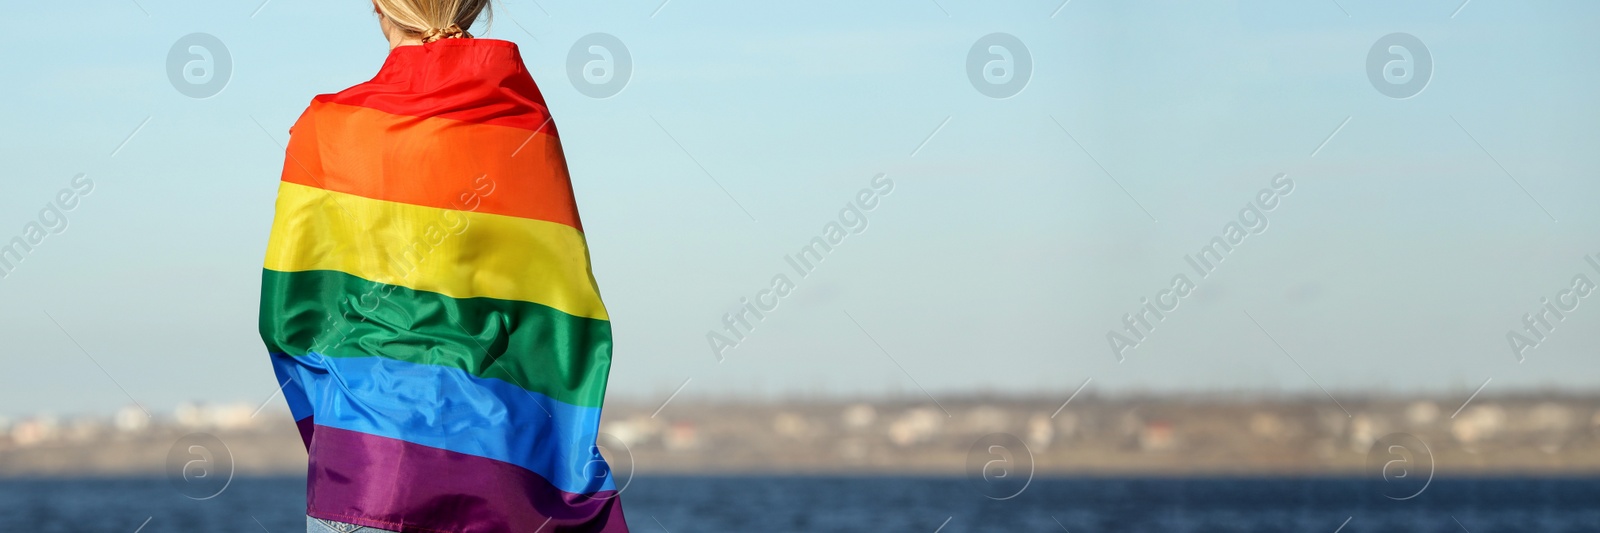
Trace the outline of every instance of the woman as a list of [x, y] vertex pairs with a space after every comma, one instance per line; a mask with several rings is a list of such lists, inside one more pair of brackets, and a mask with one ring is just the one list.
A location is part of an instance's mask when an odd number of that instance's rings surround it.
[[373, 0], [391, 52], [375, 79], [335, 94], [317, 96], [292, 129], [263, 278], [260, 329], [309, 454], [308, 521], [309, 531], [490, 532], [627, 531], [614, 484], [595, 444], [610, 359], [610, 325], [593, 278], [563, 154], [542, 97], [511, 42], [473, 38], [466, 31], [488, 8], [488, 0]]

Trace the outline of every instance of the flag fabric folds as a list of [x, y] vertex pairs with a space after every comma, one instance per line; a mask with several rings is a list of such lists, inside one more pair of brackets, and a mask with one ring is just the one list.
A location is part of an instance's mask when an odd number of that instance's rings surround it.
[[514, 43], [483, 39], [449, 39], [394, 49], [375, 79], [335, 94], [317, 96], [291, 132], [263, 274], [260, 326], [273, 366], [309, 452], [308, 514], [316, 518], [408, 533], [626, 531], [615, 483], [595, 443], [611, 356], [610, 322], [598, 292], [557, 131]]

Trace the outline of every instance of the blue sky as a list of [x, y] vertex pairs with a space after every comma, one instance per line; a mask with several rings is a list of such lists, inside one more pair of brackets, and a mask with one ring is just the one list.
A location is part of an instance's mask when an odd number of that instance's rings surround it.
[[[595, 2], [505, 1], [488, 37], [517, 41], [562, 130], [600, 282], [618, 333], [612, 396], [660, 400], [689, 379], [685, 395], [1047, 393], [1065, 397], [1090, 377], [1095, 392], [1254, 391], [1347, 395], [1373, 391], [1469, 393], [1492, 377], [1486, 392], [1548, 388], [1591, 389], [1600, 383], [1600, 295], [1581, 304], [1519, 365], [1506, 344], [1505, 333], [1581, 274], [1600, 280], [1582, 258], [1600, 252], [1597, 76], [1600, 6], [1590, 2], [1226, 1], [1170, 3], [1090, 0], [991, 3], [947, 0], [783, 4], [688, 0]], [[387, 53], [366, 1], [285, 0], [195, 3], [159, 0], [14, 5], [15, 19], [42, 22], [13, 29], [0, 137], [0, 239], [13, 239], [80, 172], [96, 183], [68, 220], [0, 283], [0, 351], [10, 368], [0, 391], [0, 413], [107, 411], [135, 399], [155, 411], [185, 400], [262, 402], [275, 388], [255, 324], [259, 272], [287, 130], [312, 96], [370, 79]], [[879, 172], [896, 182], [862, 235], [852, 235], [720, 364], [705, 340], [726, 313], [757, 292]], [[1269, 215], [1270, 229], [1249, 238], [1120, 364], [1105, 336], [1158, 291], [1279, 172], [1297, 185]], [[623, 92], [605, 100], [584, 96], [566, 76], [567, 51], [581, 36], [611, 33], [628, 47], [634, 68]], [[167, 78], [166, 54], [180, 36], [212, 34], [226, 45], [234, 68], [223, 92], [202, 101], [182, 95]], [[978, 92], [964, 69], [976, 40], [996, 31], [1017, 36], [1032, 57], [1032, 76], [1020, 94], [999, 100]], [[1367, 74], [1367, 53], [1380, 36], [1411, 33], [1426, 46], [1434, 67], [1425, 90], [1406, 100], [1380, 94]]]

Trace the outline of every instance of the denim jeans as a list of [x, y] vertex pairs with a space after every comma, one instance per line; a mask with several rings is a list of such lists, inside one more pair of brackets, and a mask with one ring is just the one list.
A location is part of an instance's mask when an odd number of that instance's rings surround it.
[[337, 522], [328, 521], [307, 516], [307, 533], [395, 533], [391, 531]]

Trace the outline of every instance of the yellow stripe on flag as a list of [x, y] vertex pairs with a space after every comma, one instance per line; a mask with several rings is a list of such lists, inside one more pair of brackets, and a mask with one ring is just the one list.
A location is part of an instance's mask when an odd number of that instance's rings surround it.
[[580, 230], [558, 223], [499, 215], [425, 207], [372, 199], [285, 182], [280, 187], [275, 218], [264, 268], [281, 272], [324, 270], [343, 272], [370, 281], [443, 294], [455, 298], [484, 297], [541, 304], [574, 316], [608, 320], [589, 266], [586, 242]]

